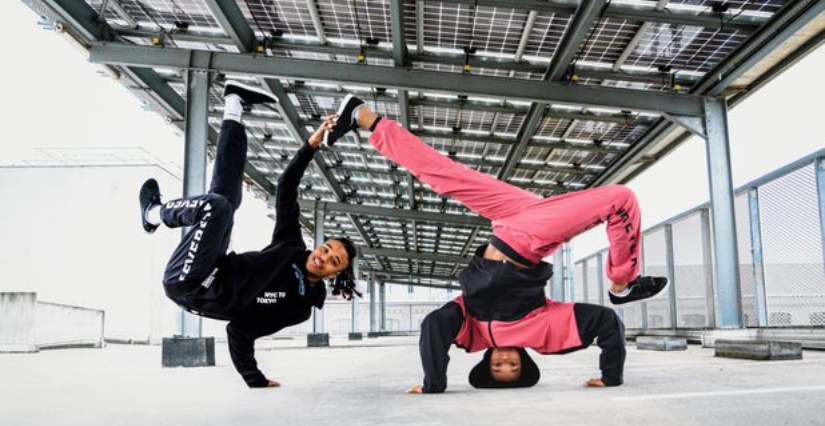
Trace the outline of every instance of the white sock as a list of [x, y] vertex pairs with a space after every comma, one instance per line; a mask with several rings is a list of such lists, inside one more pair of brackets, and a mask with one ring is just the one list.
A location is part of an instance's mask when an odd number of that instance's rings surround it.
[[359, 117], [360, 111], [362, 107], [366, 106], [366, 104], [362, 104], [358, 106], [353, 110], [352, 117], [354, 123], [358, 128]]
[[225, 97], [225, 103], [224, 120], [232, 120], [240, 123], [243, 111], [243, 108], [240, 96], [235, 94], [231, 94]]
[[161, 224], [162, 222], [160, 214], [161, 210], [161, 205], [150, 207], [145, 214], [147, 222], [151, 224], [156, 226]]
[[610, 293], [617, 297], [625, 297], [630, 294], [631, 290], [629, 284], [625, 289], [619, 292], [614, 292], [611, 290], [610, 289]]

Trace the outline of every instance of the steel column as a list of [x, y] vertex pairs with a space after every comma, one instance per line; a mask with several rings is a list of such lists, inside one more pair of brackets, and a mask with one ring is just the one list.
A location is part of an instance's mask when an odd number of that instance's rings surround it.
[[678, 328], [678, 320], [676, 287], [677, 283], [675, 279], [675, 265], [673, 247], [673, 240], [672, 225], [668, 224], [664, 226], [665, 238], [666, 259], [667, 277], [669, 282], [668, 293], [670, 312], [671, 328]]
[[[641, 328], [643, 329], [647, 329], [649, 325], [648, 318], [648, 311], [647, 300], [644, 300], [641, 304], [641, 317], [642, 315]], [[642, 262], [642, 271], [645, 271], [646, 276], [647, 274], [644, 268], [646, 268], [646, 264], [643, 262], [646, 257], [645, 252], [645, 247], [642, 240], [642, 244], [640, 244], [640, 251]]]
[[606, 291], [604, 280], [604, 263], [603, 255], [599, 252], [596, 256], [597, 267], [598, 281], [598, 287], [599, 295], [598, 299], [600, 305], [605, 306], [605, 295]]
[[571, 243], [566, 243], [563, 245], [564, 257], [564, 274], [566, 282], [567, 292], [569, 297], [568, 302], [575, 302], [574, 281], [574, 274], [572, 262], [572, 247]]
[[379, 331], [386, 331], [386, 285], [383, 281], [379, 281], [379, 301], [380, 305], [379, 314]]
[[[758, 327], [768, 327], [767, 295], [765, 283], [764, 268], [763, 250], [761, 238], [761, 228], [759, 200], [757, 188], [751, 188], [748, 192], [749, 201], [751, 248], [753, 273], [755, 285], [755, 308], [757, 315], [757, 323]], [[822, 182], [820, 179], [820, 207], [822, 204]]]
[[376, 290], [375, 285], [376, 279], [376, 275], [374, 271], [370, 272], [369, 285], [369, 292], [370, 296], [369, 309], [369, 332], [376, 332]]
[[589, 303], [588, 279], [588, 273], [587, 262], [585, 261], [582, 268], [582, 275], [581, 280], [583, 284], [583, 303]]
[[[359, 321], [360, 319], [359, 295], [353, 293], [351, 301], [351, 332], [355, 333], [360, 331], [360, 327]], [[353, 273], [356, 287], [356, 291], [358, 289], [360, 280], [360, 257], [353, 261]]]
[[816, 170], [817, 190], [819, 210], [820, 226], [821, 247], [824, 263], [825, 261], [825, 158], [820, 158], [816, 160]]
[[554, 272], [552, 279], [552, 299], [559, 301], [566, 301], [567, 299], [564, 290], [564, 255], [563, 248], [560, 248], [553, 254]]
[[707, 303], [706, 314], [708, 327], [715, 328], [716, 324], [715, 311], [715, 296], [714, 275], [712, 267], [713, 263], [711, 236], [711, 226], [709, 213], [709, 209], [703, 209], [701, 213], [701, 234], [703, 254], [703, 263], [706, 267], [705, 272], [706, 294]]
[[719, 309], [718, 325], [722, 328], [742, 328], [741, 297], [738, 269], [738, 263], [733, 190], [731, 173], [726, 101], [719, 98], [707, 98], [705, 102], [706, 109], [705, 126], [708, 137], [706, 141], [708, 169], [713, 220], [713, 232], [715, 253], [714, 262], [716, 273]]
[[[190, 71], [186, 73], [186, 109], [184, 129], [185, 147], [184, 161], [183, 196], [187, 197], [203, 194], [206, 190], [206, 180], [207, 147], [209, 134], [208, 117], [208, 95], [210, 83], [210, 75], [204, 72]], [[180, 315], [178, 331], [181, 336], [190, 337], [202, 337], [202, 318], [180, 309]], [[188, 232], [190, 228], [182, 229], [182, 236]]]
[[[324, 236], [325, 220], [325, 212], [323, 203], [319, 201], [316, 205], [315, 212], [315, 247], [322, 245], [326, 241]], [[313, 308], [313, 333], [324, 333], [324, 313], [321, 309]], [[323, 285], [323, 282], [320, 282], [315, 285]]]

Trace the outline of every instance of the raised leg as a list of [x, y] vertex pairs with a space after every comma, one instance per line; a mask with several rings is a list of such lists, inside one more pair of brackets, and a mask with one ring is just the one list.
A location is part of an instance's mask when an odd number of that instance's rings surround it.
[[395, 122], [382, 117], [368, 140], [382, 155], [404, 167], [418, 179], [428, 185], [436, 192], [444, 196], [454, 197], [468, 208], [491, 220], [497, 220], [517, 213], [526, 205], [541, 199], [538, 195], [498, 180], [493, 177], [469, 168], [442, 155]]
[[164, 275], [164, 285], [168, 294], [177, 295], [192, 289], [192, 285], [198, 285], [211, 274], [219, 257], [225, 254], [229, 244], [233, 221], [234, 207], [224, 196], [217, 194], [206, 194], [204, 195], [171, 201], [163, 205], [161, 212], [163, 222], [171, 227], [192, 226], [173, 253], [167, 265]]

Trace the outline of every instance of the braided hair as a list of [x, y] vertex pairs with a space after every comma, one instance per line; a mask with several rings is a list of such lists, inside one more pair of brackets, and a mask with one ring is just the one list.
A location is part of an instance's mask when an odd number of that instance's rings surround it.
[[358, 292], [356, 278], [354, 275], [353, 266], [357, 255], [357, 251], [352, 241], [344, 237], [337, 237], [332, 240], [337, 240], [342, 244], [346, 251], [349, 259], [348, 266], [332, 279], [332, 295], [342, 295], [347, 300], [351, 300], [354, 294], [361, 297], [362, 293]]

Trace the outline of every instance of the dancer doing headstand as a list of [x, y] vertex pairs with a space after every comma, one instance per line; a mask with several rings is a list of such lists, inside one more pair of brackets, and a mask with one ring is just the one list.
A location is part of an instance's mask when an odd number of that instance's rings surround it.
[[333, 294], [343, 294], [346, 299], [357, 293], [351, 267], [356, 256], [354, 245], [346, 238], [332, 238], [310, 252], [304, 243], [299, 222], [298, 187], [302, 177], [322, 139], [323, 134], [334, 127], [332, 116], [300, 147], [278, 180], [276, 199], [276, 222], [270, 245], [261, 250], [242, 253], [227, 252], [236, 211], [241, 204], [244, 167], [246, 162], [247, 140], [245, 128], [240, 122], [243, 110], [255, 104], [276, 103], [276, 99], [265, 91], [230, 81], [224, 86], [225, 112], [220, 132], [210, 190], [205, 194], [162, 203], [157, 182], [151, 178], [143, 184], [139, 196], [142, 223], [145, 231], [152, 234], [161, 224], [170, 228], [191, 227], [173, 254], [165, 270], [163, 282], [166, 295], [185, 310], [204, 317], [228, 321], [226, 328], [230, 353], [234, 365], [249, 387], [277, 387], [280, 383], [266, 378], [257, 367], [254, 351], [254, 340], [310, 319], [312, 307], [322, 308], [326, 297], [324, 279], [332, 279]]
[[624, 326], [613, 310], [598, 305], [561, 303], [546, 298], [544, 288], [552, 273], [552, 265], [542, 261], [561, 245], [583, 232], [606, 221], [610, 245], [605, 273], [612, 282], [608, 297], [614, 305], [653, 297], [666, 287], [667, 278], [640, 276], [640, 212], [634, 193], [624, 186], [601, 187], [544, 198], [464, 166], [442, 155], [393, 121], [379, 116], [355, 96], [348, 95], [339, 108], [335, 127], [325, 135], [326, 144], [331, 145], [349, 131], [360, 128], [372, 131], [369, 141], [382, 155], [404, 167], [418, 179], [443, 196], [452, 196], [470, 209], [492, 221], [493, 234], [489, 244], [479, 247], [471, 261], [459, 276], [463, 294], [427, 316], [422, 324], [420, 350], [425, 376], [423, 385], [410, 388], [411, 393], [441, 393], [447, 386], [448, 349], [452, 343], [471, 352], [487, 349], [484, 358], [470, 373], [470, 384], [484, 388], [533, 386], [539, 379], [539, 370], [523, 348], [531, 348], [542, 354], [563, 353], [584, 348], [597, 339], [602, 351], [600, 361], [601, 377], [587, 381], [588, 387], [616, 386], [623, 383], [624, 347]]

